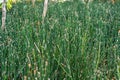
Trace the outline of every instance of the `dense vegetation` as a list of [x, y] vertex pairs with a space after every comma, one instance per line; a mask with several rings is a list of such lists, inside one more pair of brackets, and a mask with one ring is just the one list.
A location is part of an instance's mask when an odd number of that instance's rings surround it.
[[[42, 15], [43, 3], [36, 3], [36, 6], [34, 7], [29, 3], [20, 3], [13, 5], [13, 8], [7, 12], [7, 21], [6, 26], [7, 32], [0, 31], [0, 80], [57, 80], [119, 80], [120, 78], [120, 21], [120, 7], [119, 3], [112, 4], [107, 2], [105, 3], [99, 2], [93, 2], [89, 4], [83, 4], [77, 1], [75, 2], [54, 3], [50, 2], [46, 18], [44, 24], [41, 23], [42, 19]], [[1, 19], [1, 14], [0, 17]]]

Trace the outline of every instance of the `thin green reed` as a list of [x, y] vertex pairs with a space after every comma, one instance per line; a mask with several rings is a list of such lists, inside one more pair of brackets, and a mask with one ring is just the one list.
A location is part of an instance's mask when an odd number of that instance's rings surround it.
[[52, 2], [49, 3], [49, 8], [45, 19], [45, 23], [41, 25], [42, 17], [41, 19], [43, 4], [41, 3], [36, 3], [36, 6], [33, 8], [30, 3], [18, 3], [14, 5], [12, 9], [8, 11], [7, 18], [7, 33], [0, 32], [0, 37], [0, 79], [13, 79], [22, 80], [20, 79], [26, 80], [30, 79], [35, 80], [33, 79], [44, 80], [65, 80], [63, 79], [70, 80], [87, 80], [110, 79], [119, 79], [119, 73], [120, 75], [119, 66], [119, 37], [120, 24], [119, 19], [119, 7], [118, 3], [114, 5], [109, 3], [96, 2], [92, 2], [88, 4], [82, 3], [76, 0], [75, 2], [66, 2], [62, 3]]

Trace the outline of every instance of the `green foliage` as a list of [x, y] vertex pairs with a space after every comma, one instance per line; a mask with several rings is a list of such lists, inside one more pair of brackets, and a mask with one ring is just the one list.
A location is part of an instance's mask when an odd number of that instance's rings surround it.
[[[15, 3], [18, 2], [16, 3], [20, 2], [24, 2], [24, 0], [23, 1], [21, 0], [16, 0], [18, 1], [14, 0], [8, 0], [7, 3], [7, 10], [10, 10], [12, 7], [14, 2]], [[42, 2], [44, 0], [37, 0], [37, 2]], [[0, 4], [0, 10], [2, 8], [2, 4]]]
[[13, 8], [8, 12], [7, 16], [7, 20], [6, 24], [7, 32], [0, 31], [0, 80], [28, 80], [28, 79], [35, 80], [35, 79], [42, 80], [99, 80], [119, 80], [120, 76], [119, 66], [120, 48], [120, 38], [119, 33], [120, 27], [120, 23], [119, 19], [120, 15], [120, 6], [118, 2], [114, 5], [109, 3], [101, 3], [95, 2], [88, 5], [83, 4], [79, 1], [77, 2], [53, 3], [49, 3], [49, 7], [47, 15], [45, 19], [45, 23], [43, 24], [41, 23], [42, 19], [42, 15], [43, 3], [36, 3], [35, 7], [31, 6], [31, 4], [27, 3], [19, 3], [15, 4]]
[[[7, 3], [7, 10], [10, 10], [12, 7], [12, 0], [8, 0]], [[2, 4], [0, 4], [0, 8], [2, 8]]]

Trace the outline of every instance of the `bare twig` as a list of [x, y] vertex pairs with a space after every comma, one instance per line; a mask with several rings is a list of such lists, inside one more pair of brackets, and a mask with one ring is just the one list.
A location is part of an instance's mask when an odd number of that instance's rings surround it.
[[44, 0], [44, 5], [42, 17], [42, 25], [44, 23], [44, 19], [46, 15], [48, 6], [48, 0]]
[[34, 8], [35, 5], [35, 0], [32, 0], [32, 4]]
[[5, 30], [5, 25], [6, 21], [5, 23], [6, 19], [6, 0], [3, 0], [2, 5], [2, 24], [1, 29], [4, 30]]

